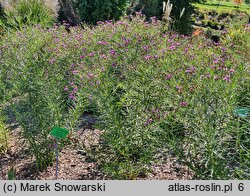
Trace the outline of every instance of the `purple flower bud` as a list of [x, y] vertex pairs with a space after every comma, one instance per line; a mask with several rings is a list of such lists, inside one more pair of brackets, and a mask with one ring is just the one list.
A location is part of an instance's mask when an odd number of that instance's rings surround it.
[[114, 61], [112, 64], [112, 67], [116, 67], [117, 65]]
[[172, 45], [168, 47], [168, 49], [173, 50], [177, 49], [176, 48], [176, 46], [174, 45]]
[[111, 49], [113, 50], [110, 50], [110, 54], [115, 55], [116, 54], [115, 50]]
[[92, 79], [94, 75], [92, 73], [88, 73], [88, 77], [91, 79]]
[[232, 68], [229, 70], [231, 74], [232, 74], [236, 71]]
[[93, 57], [95, 54], [95, 52], [92, 52], [88, 54], [89, 57]]
[[186, 73], [194, 73], [196, 70], [196, 68], [192, 66], [188, 68], [185, 72]]
[[189, 104], [186, 102], [180, 102], [180, 106], [183, 107], [185, 107]]
[[168, 80], [170, 80], [172, 78], [172, 74], [168, 74], [165, 78]]
[[100, 58], [107, 59], [107, 55], [103, 54], [99, 55], [102, 57]]
[[148, 118], [147, 121], [149, 124], [153, 121], [151, 118]]
[[97, 43], [97, 44], [102, 45], [107, 45], [108, 43], [104, 41], [100, 41], [98, 42]]
[[180, 86], [176, 86], [176, 90], [179, 92], [183, 92], [182, 91], [183, 88]]
[[231, 83], [230, 77], [231, 76], [227, 75], [222, 79], [225, 81], [229, 83], [230, 81]]
[[55, 59], [54, 58], [50, 60], [49, 63], [49, 64], [53, 65], [55, 63]]
[[226, 50], [226, 48], [222, 47], [221, 49], [224, 53]]
[[68, 90], [68, 86], [65, 86], [64, 91], [67, 91]]
[[72, 73], [74, 75], [78, 74], [78, 70], [73, 70]]
[[218, 59], [216, 59], [212, 61], [214, 62], [212, 63], [217, 64], [218, 63]]
[[147, 55], [143, 58], [146, 60], [148, 60], [152, 59], [152, 56], [151, 55]]
[[154, 57], [155, 59], [159, 59], [159, 55], [155, 55]]
[[52, 147], [53, 149], [57, 148], [57, 143], [55, 142], [53, 142]]
[[74, 94], [72, 93], [70, 93], [69, 97], [70, 99], [75, 100]]
[[127, 46], [129, 44], [130, 40], [128, 39], [125, 40], [125, 45]]

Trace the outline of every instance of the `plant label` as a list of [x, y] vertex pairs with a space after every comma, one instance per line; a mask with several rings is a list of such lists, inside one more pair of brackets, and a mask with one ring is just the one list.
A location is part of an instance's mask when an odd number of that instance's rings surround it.
[[236, 108], [234, 111], [234, 115], [240, 117], [246, 118], [248, 115], [250, 111], [250, 109], [246, 108]]
[[65, 129], [66, 128], [54, 127], [50, 133], [50, 135], [58, 139], [65, 139], [69, 133], [69, 130]]

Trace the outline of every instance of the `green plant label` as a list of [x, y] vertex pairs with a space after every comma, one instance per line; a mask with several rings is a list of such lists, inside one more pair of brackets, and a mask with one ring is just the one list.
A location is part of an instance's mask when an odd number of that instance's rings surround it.
[[234, 111], [234, 115], [239, 117], [243, 117], [243, 118], [247, 117], [250, 111], [250, 109], [246, 108], [236, 108]]
[[66, 128], [54, 127], [50, 133], [50, 135], [58, 139], [65, 139], [68, 134], [69, 134], [69, 130], [65, 129]]

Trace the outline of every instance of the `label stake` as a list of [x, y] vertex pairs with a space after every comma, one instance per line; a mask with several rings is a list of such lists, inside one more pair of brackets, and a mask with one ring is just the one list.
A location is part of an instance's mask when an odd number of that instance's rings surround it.
[[58, 140], [61, 139], [66, 139], [67, 135], [69, 134], [69, 130], [65, 129], [66, 128], [54, 127], [50, 133], [50, 135], [54, 137], [56, 140], [55, 139], [56, 144], [55, 142], [56, 148], [56, 180], [58, 179], [59, 163], [59, 159], [58, 144]]
[[58, 175], [59, 165], [59, 161], [58, 148], [58, 142], [56, 138], [56, 181], [58, 179]]

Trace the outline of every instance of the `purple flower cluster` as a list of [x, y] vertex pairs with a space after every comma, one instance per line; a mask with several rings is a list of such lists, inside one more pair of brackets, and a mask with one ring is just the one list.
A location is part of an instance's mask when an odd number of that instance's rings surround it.
[[[48, 61], [51, 66], [61, 61], [57, 60], [67, 52], [66, 60], [70, 56], [69, 65], [69, 83], [63, 87], [65, 92], [71, 100], [76, 100], [80, 90], [82, 92], [86, 91], [86, 97], [92, 100], [95, 95], [103, 86], [112, 84], [112, 80], [129, 85], [134, 82], [125, 80], [134, 78], [133, 74], [144, 75], [147, 84], [152, 85], [147, 96], [151, 97], [160, 96], [166, 96], [171, 106], [185, 110], [189, 108], [190, 100], [193, 96], [203, 90], [207, 83], [211, 82], [215, 86], [221, 84], [228, 86], [232, 85], [235, 77], [238, 71], [234, 58], [229, 47], [233, 47], [235, 43], [231, 45], [224, 43], [222, 39], [221, 43], [214, 43], [202, 35], [199, 35], [196, 40], [191, 37], [172, 33], [163, 33], [156, 17], [152, 17], [148, 22], [143, 21], [141, 12], [137, 12], [135, 17], [131, 18], [128, 16], [131, 21], [124, 19], [116, 22], [110, 21], [99, 21], [95, 28], [84, 31], [76, 27], [72, 29], [72, 33], [68, 34], [64, 32], [59, 33], [58, 30], [51, 30], [53, 44], [50, 48], [52, 55]], [[149, 118], [143, 119], [144, 126], [148, 126], [162, 117], [165, 110], [161, 109], [153, 109], [145, 114]], [[250, 24], [244, 28], [250, 29]], [[162, 92], [158, 92], [161, 87]]]
[[102, 45], [107, 45], [108, 43], [109, 42], [102, 41], [98, 41], [97, 44]]
[[180, 102], [180, 106], [183, 107], [185, 107], [189, 104], [186, 102]]

